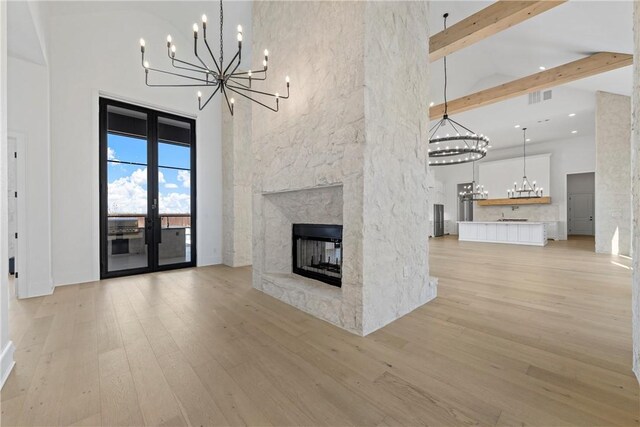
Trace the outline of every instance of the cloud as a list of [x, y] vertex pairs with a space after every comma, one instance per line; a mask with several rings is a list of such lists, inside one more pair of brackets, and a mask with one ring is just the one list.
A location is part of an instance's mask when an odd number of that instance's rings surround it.
[[190, 188], [190, 171], [179, 170], [177, 175], [177, 179], [182, 182], [183, 187], [188, 188]]
[[165, 177], [164, 179], [164, 175], [160, 170], [158, 173], [158, 179], [160, 184], [162, 184], [166, 182]]
[[[121, 177], [108, 184], [108, 212], [111, 214], [135, 214], [142, 215], [147, 214], [147, 169], [138, 168], [129, 176]], [[173, 192], [160, 195], [159, 205], [161, 213], [190, 213], [190, 195]], [[184, 186], [188, 186], [191, 182], [187, 171], [186, 178], [180, 179]], [[177, 184], [167, 183], [164, 188], [177, 188]], [[164, 183], [164, 177], [159, 176], [159, 180]]]
[[190, 213], [190, 203], [191, 199], [189, 194], [185, 194], [177, 193], [173, 192], [160, 196], [159, 204], [159, 208], [161, 213]]
[[114, 149], [110, 147], [108, 147], [107, 150], [107, 159], [110, 160], [119, 160], [116, 158], [116, 154]]
[[119, 213], [146, 214], [147, 210], [146, 168], [137, 170], [127, 177], [122, 177], [108, 184], [108, 209], [109, 213]]

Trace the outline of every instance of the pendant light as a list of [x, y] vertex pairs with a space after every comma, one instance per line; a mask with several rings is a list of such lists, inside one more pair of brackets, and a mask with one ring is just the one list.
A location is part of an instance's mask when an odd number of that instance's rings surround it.
[[537, 187], [536, 180], [530, 183], [526, 175], [526, 132], [527, 128], [523, 128], [523, 181], [519, 188], [517, 182], [514, 182], [514, 186], [513, 190], [509, 189], [506, 191], [509, 199], [541, 198], [543, 195], [543, 188]]
[[[275, 112], [279, 111], [279, 99], [288, 99], [290, 92], [290, 80], [288, 75], [285, 79], [286, 87], [286, 96], [253, 89], [251, 84], [255, 81], [263, 81], [267, 79], [269, 52], [265, 49], [261, 68], [256, 70], [238, 71], [242, 57], [243, 30], [240, 24], [237, 29], [238, 50], [227, 66], [224, 66], [223, 45], [223, 4], [220, 0], [220, 46], [219, 63], [216, 59], [209, 45], [207, 37], [207, 15], [202, 15], [201, 26], [203, 42], [206, 48], [205, 56], [209, 54], [209, 59], [198, 55], [198, 41], [200, 30], [198, 24], [193, 23], [193, 52], [197, 62], [192, 63], [177, 57], [177, 47], [170, 34], [166, 39], [167, 55], [174, 69], [182, 71], [168, 71], [152, 67], [145, 57], [146, 41], [140, 38], [141, 62], [145, 72], [145, 82], [148, 87], [184, 87], [203, 88], [202, 91], [213, 90], [210, 94], [201, 91], [197, 92], [199, 110], [203, 110], [213, 97], [220, 91], [223, 95], [230, 112], [233, 116], [235, 99], [228, 95], [235, 94]], [[163, 74], [181, 78], [183, 83], [169, 84], [150, 83], [150, 74]], [[202, 102], [204, 95], [207, 101]]]
[[[447, 86], [447, 58], [445, 55], [443, 59], [444, 67], [444, 113], [442, 118], [430, 129], [429, 148], [430, 165], [439, 166], [473, 162], [486, 156], [489, 143], [489, 138], [481, 134], [480, 135], [452, 119], [448, 115]], [[448, 12], [443, 15], [444, 21], [444, 29], [447, 30], [447, 24]]]
[[459, 193], [460, 197], [464, 200], [469, 200], [473, 201], [482, 200], [486, 200], [488, 197], [488, 191], [484, 190], [484, 186], [480, 184], [475, 182], [475, 162], [472, 162], [472, 183], [463, 187], [463, 191]]

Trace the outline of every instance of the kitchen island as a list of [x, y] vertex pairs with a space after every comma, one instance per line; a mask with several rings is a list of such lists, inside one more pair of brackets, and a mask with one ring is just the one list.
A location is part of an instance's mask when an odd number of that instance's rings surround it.
[[542, 222], [514, 221], [495, 221], [491, 222], [483, 221], [460, 221], [458, 224], [458, 240], [463, 241], [469, 241], [493, 243], [500, 243], [526, 245], [543, 246], [547, 245], [547, 235], [546, 224]]

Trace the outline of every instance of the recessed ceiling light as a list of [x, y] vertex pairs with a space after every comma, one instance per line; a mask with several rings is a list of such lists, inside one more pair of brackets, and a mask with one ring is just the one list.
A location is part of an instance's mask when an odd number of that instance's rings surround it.
[[540, 65], [539, 70], [543, 71], [547, 69], [545, 68], [547, 67], [541, 66]]
[[433, 107], [435, 104], [436, 103], [432, 101], [431, 103], [430, 101], [430, 107]]
[[513, 127], [517, 128], [520, 128], [520, 125], [516, 125]]
[[532, 139], [528, 138], [527, 137], [526, 142], [530, 142], [531, 140]]
[[567, 116], [572, 117], [573, 117], [577, 114], [574, 113], [571, 113]]
[[572, 130], [571, 133], [573, 134], [575, 134], [579, 131], [575, 130]]

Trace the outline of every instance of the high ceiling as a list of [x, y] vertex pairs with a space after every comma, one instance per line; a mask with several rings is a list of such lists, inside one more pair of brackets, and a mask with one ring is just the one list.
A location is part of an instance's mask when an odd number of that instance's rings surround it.
[[[538, 72], [540, 66], [550, 68], [579, 59], [598, 51], [633, 53], [632, 1], [580, 1], [572, 0], [520, 24], [453, 54], [448, 57], [448, 98], [452, 99]], [[627, 67], [554, 88], [551, 100], [529, 105], [527, 95], [456, 115], [454, 118], [476, 131], [488, 135], [491, 139], [493, 148], [502, 148], [520, 144], [522, 140], [521, 132], [515, 125], [527, 126], [532, 143], [565, 139], [581, 135], [594, 134], [595, 93], [599, 90], [630, 95], [632, 87], [632, 68]], [[493, 3], [486, 1], [437, 1], [431, 3], [430, 29], [433, 34], [442, 30], [442, 14], [449, 12], [449, 26]], [[432, 63], [431, 74], [431, 98], [436, 104], [443, 101], [443, 60]]]

